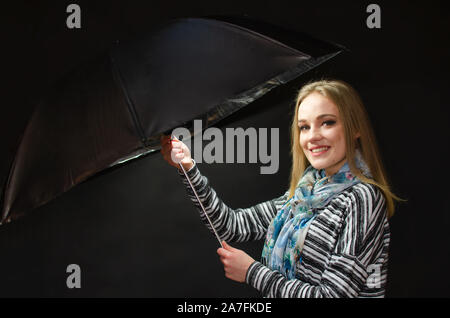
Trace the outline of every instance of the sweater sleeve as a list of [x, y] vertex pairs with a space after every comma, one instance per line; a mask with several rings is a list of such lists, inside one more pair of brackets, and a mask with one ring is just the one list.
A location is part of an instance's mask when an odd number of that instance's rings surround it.
[[387, 222], [384, 196], [372, 186], [357, 186], [350, 194], [341, 195], [336, 199], [345, 201], [348, 211], [335, 248], [322, 275], [319, 284], [314, 284], [298, 279], [287, 280], [279, 271], [273, 271], [256, 260], [249, 268], [246, 277], [246, 282], [261, 292], [265, 297], [300, 298], [346, 297], [353, 297], [364, 296], [364, 292], [369, 288], [378, 288], [369, 294], [374, 295], [378, 292], [380, 296], [384, 295], [385, 280], [381, 274], [374, 278], [372, 271], [375, 266], [384, 266], [387, 262], [388, 231], [386, 230]]
[[[239, 242], [255, 240], [263, 238], [271, 221], [281, 207], [286, 201], [288, 192], [283, 195], [275, 199], [260, 203], [254, 206], [247, 208], [241, 208], [233, 209], [227, 206], [217, 195], [213, 188], [211, 187], [207, 178], [201, 174], [193, 159], [194, 165], [187, 173], [187, 174], [203, 205], [220, 238], [228, 242]], [[199, 211], [201, 220], [212, 231], [211, 227], [186, 178], [181, 170], [178, 170], [185, 186], [189, 197]]]

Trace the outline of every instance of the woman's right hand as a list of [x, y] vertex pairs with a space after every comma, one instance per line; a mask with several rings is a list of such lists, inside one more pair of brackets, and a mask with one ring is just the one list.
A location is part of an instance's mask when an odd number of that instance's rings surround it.
[[161, 153], [166, 161], [172, 166], [176, 167], [180, 170], [179, 163], [181, 163], [183, 167], [186, 171], [192, 168], [193, 164], [190, 151], [188, 147], [181, 141], [174, 136], [174, 139], [171, 140], [171, 135], [162, 135], [160, 139], [161, 147]]

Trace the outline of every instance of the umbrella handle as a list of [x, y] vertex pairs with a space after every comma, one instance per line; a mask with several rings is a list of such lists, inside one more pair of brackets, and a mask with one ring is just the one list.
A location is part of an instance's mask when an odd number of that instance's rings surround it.
[[[196, 197], [196, 198], [202, 209], [214, 233], [222, 248], [223, 248], [223, 245], [221, 240], [217, 232], [204, 207], [192, 183], [180, 160], [180, 162], [178, 163], [182, 170], [185, 176], [188, 181], [191, 188]], [[175, 138], [173, 137], [175, 136], [171, 135], [171, 141]]]

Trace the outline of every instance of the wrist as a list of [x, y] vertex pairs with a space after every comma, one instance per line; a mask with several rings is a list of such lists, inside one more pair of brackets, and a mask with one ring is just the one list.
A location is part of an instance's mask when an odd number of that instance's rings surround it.
[[[183, 167], [185, 171], [189, 171], [194, 165], [194, 163], [192, 159], [188, 160], [190, 161], [184, 162], [180, 162]], [[181, 170], [181, 169], [178, 165], [178, 169]]]
[[258, 261], [254, 260], [249, 266], [247, 270], [245, 278], [245, 282], [250, 285], [251, 285], [252, 272], [253, 271], [257, 268], [260, 263]]

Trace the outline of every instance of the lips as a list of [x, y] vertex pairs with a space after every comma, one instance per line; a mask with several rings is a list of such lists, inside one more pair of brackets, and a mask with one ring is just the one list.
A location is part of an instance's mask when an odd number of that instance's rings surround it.
[[312, 156], [319, 156], [323, 154], [329, 150], [330, 148], [330, 146], [319, 146], [311, 148], [308, 150], [311, 152]]

